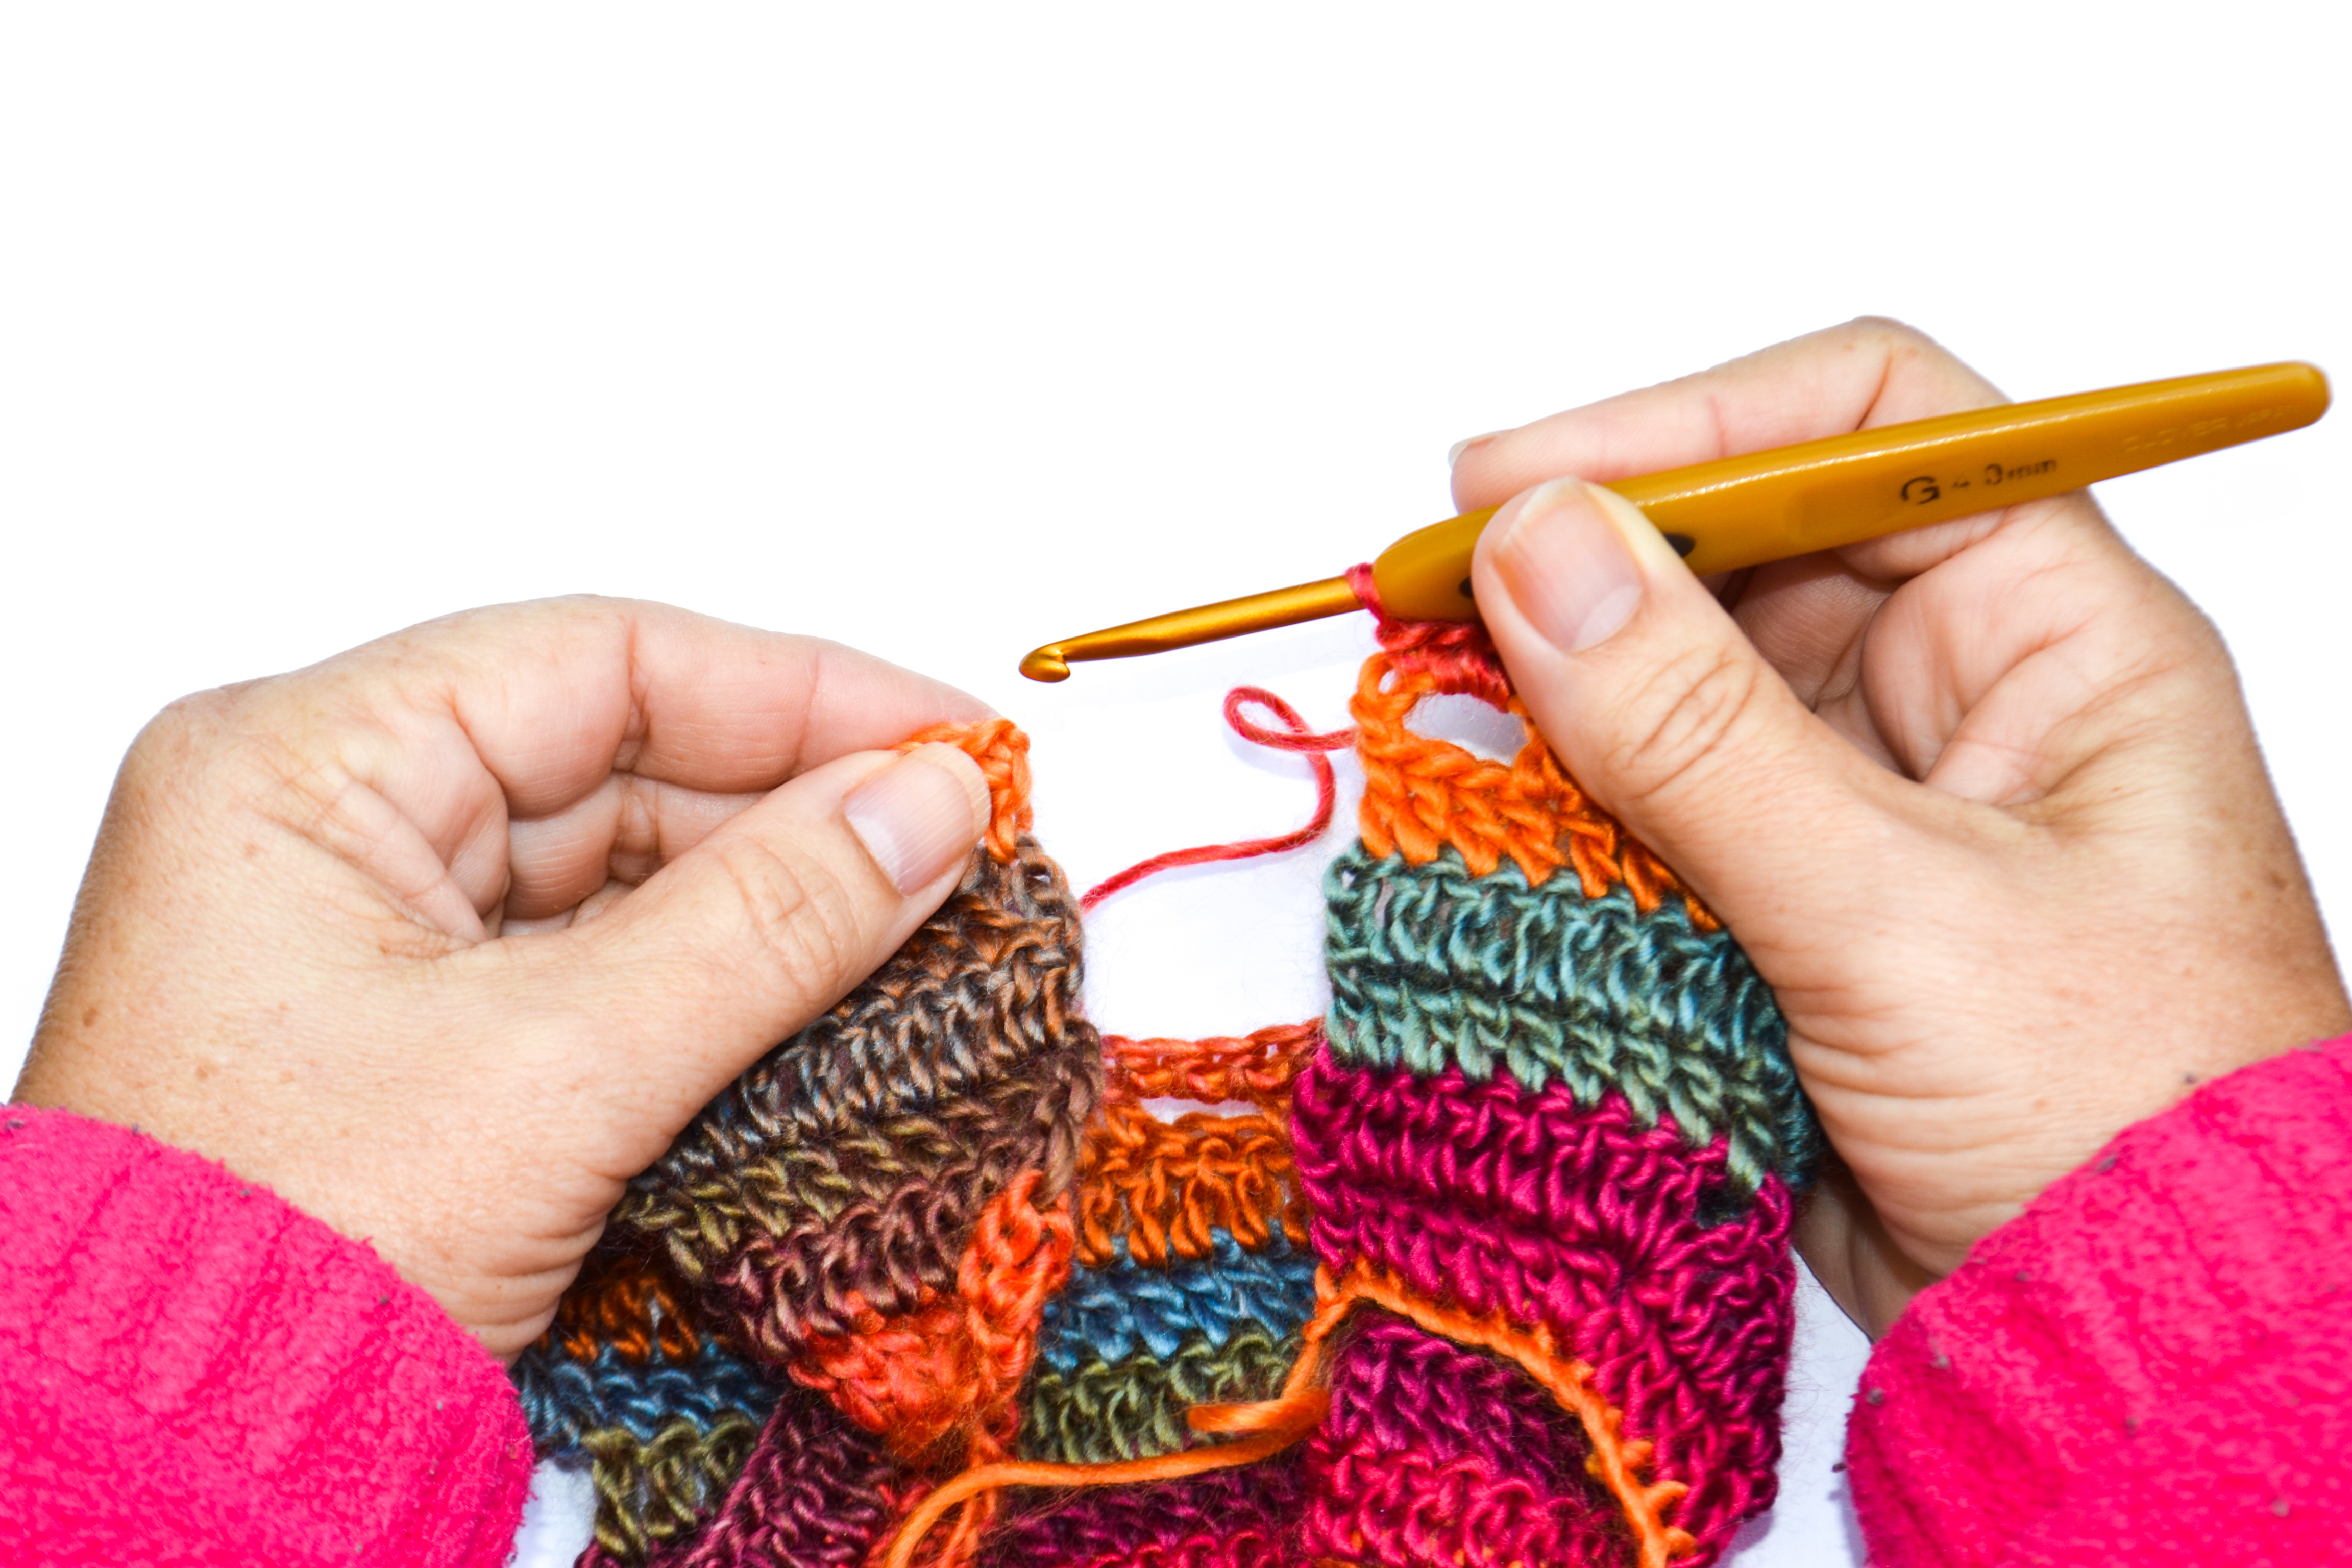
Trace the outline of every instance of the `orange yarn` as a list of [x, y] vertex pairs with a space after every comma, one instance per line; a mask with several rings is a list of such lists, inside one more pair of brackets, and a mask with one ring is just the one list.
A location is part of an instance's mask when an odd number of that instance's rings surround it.
[[1451, 844], [1474, 876], [1489, 876], [1506, 855], [1517, 864], [1530, 885], [1539, 885], [1561, 866], [1573, 867], [1588, 897], [1599, 897], [1622, 881], [1643, 910], [1654, 910], [1666, 892], [1681, 892], [1695, 923], [1709, 931], [1718, 924], [1665, 865], [1601, 808], [1567, 775], [1514, 696], [1507, 709], [1526, 723], [1528, 741], [1509, 766], [1406, 728], [1411, 710], [1441, 686], [1437, 674], [1381, 654], [1366, 661], [1349, 708], [1359, 725], [1358, 752], [1367, 778], [1359, 817], [1362, 842], [1373, 855], [1401, 854], [1411, 865], [1426, 864]]
[[[1690, 1489], [1682, 1481], [1642, 1481], [1639, 1472], [1652, 1456], [1648, 1440], [1624, 1441], [1622, 1433], [1622, 1414], [1591, 1386], [1591, 1366], [1563, 1355], [1549, 1328], [1520, 1330], [1499, 1313], [1484, 1317], [1427, 1300], [1409, 1290], [1395, 1276], [1359, 1262], [1336, 1288], [1325, 1269], [1317, 1274], [1318, 1309], [1302, 1333], [1307, 1347], [1285, 1387], [1285, 1400], [1318, 1374], [1329, 1335], [1358, 1302], [1370, 1302], [1454, 1342], [1484, 1349], [1517, 1363], [1580, 1421], [1591, 1447], [1586, 1469], [1616, 1497], [1636, 1541], [1641, 1568], [1662, 1568], [1671, 1558], [1690, 1553], [1696, 1542], [1688, 1532], [1663, 1521], [1663, 1510]], [[1241, 1407], [1197, 1407], [1189, 1415], [1196, 1427]]]
[[1210, 1253], [1213, 1229], [1226, 1228], [1246, 1250], [1264, 1248], [1276, 1225], [1299, 1247], [1307, 1243], [1307, 1206], [1296, 1189], [1289, 1141], [1282, 1121], [1261, 1112], [1228, 1117], [1192, 1112], [1171, 1123], [1160, 1121], [1138, 1104], [1106, 1103], [1083, 1149], [1079, 1172], [1078, 1262], [1101, 1268], [1117, 1258], [1116, 1243], [1122, 1234], [1135, 1260], [1157, 1267], [1171, 1254], [1193, 1258]]
[[1254, 1463], [1290, 1447], [1318, 1427], [1329, 1405], [1323, 1384], [1330, 1339], [1355, 1306], [1363, 1301], [1408, 1319], [1433, 1334], [1507, 1358], [1524, 1369], [1580, 1420], [1591, 1448], [1586, 1468], [1618, 1500], [1635, 1541], [1640, 1568], [1660, 1568], [1696, 1548], [1690, 1533], [1663, 1521], [1663, 1510], [1689, 1490], [1681, 1481], [1643, 1481], [1639, 1473], [1651, 1458], [1651, 1443], [1622, 1437], [1622, 1414], [1591, 1386], [1591, 1366], [1563, 1356], [1549, 1329], [1521, 1330], [1498, 1314], [1484, 1317], [1421, 1299], [1391, 1275], [1360, 1263], [1337, 1285], [1327, 1269], [1317, 1272], [1318, 1309], [1302, 1331], [1303, 1348], [1276, 1399], [1254, 1404], [1194, 1406], [1186, 1415], [1194, 1431], [1253, 1435], [1239, 1442], [1198, 1447], [1143, 1459], [1087, 1466], [1014, 1461], [970, 1468], [925, 1500], [906, 1518], [883, 1561], [883, 1568], [907, 1568], [922, 1539], [950, 1507], [1014, 1485], [1074, 1489], [1178, 1479]]
[[677, 1363], [693, 1357], [700, 1349], [700, 1340], [679, 1306], [686, 1294], [658, 1260], [650, 1257], [629, 1257], [592, 1251], [577, 1279], [560, 1302], [551, 1333], [574, 1361], [593, 1362], [601, 1347], [609, 1345], [627, 1361], [643, 1363], [657, 1347], [666, 1360]]
[[969, 1417], [974, 1349], [964, 1328], [965, 1308], [960, 1297], [932, 1297], [911, 1311], [887, 1320], [869, 1310], [856, 1314], [856, 1331], [845, 1336], [813, 1336], [790, 1371], [794, 1381], [822, 1392], [858, 1426], [886, 1437], [891, 1453], [903, 1459], [918, 1459]]
[[1007, 719], [996, 718], [968, 725], [939, 725], [924, 730], [892, 749], [902, 752], [932, 742], [953, 745], [962, 750], [981, 766], [991, 791], [992, 810], [985, 841], [992, 856], [1003, 864], [1013, 859], [1018, 837], [1032, 827], [1032, 778], [1028, 761], [1029, 737]]
[[[867, 1311], [851, 1335], [812, 1337], [790, 1372], [795, 1381], [826, 1394], [855, 1424], [885, 1438], [895, 1456], [914, 1461], [934, 1455], [965, 1468], [995, 1465], [1010, 1452], [1019, 1426], [1018, 1393], [1032, 1359], [1045, 1302], [1067, 1282], [1073, 1235], [1066, 1194], [1041, 1208], [1034, 1200], [1045, 1173], [1030, 1170], [1015, 1179], [983, 1208], [960, 1265], [954, 1296], [930, 1298], [908, 1313], [887, 1320]], [[941, 1567], [969, 1561], [996, 1506], [991, 1493], [961, 1518], [933, 1561]], [[962, 1436], [961, 1454], [941, 1453], [946, 1439]]]
[[1104, 1037], [1107, 1099], [1129, 1101], [1171, 1097], [1209, 1102], [1242, 1100], [1271, 1110], [1287, 1110], [1291, 1081], [1304, 1068], [1323, 1039], [1320, 1018], [1299, 1024], [1262, 1028], [1245, 1037], [1199, 1039]]
[[1095, 1465], [1009, 1462], [965, 1471], [925, 1499], [904, 1521], [882, 1560], [883, 1568], [908, 1568], [923, 1538], [950, 1507], [1011, 1486], [1076, 1488], [1133, 1484], [1175, 1479], [1250, 1464], [1281, 1452], [1315, 1429], [1328, 1408], [1328, 1396], [1315, 1389], [1297, 1399], [1254, 1406], [1214, 1407], [1234, 1412], [1258, 1413], [1235, 1415], [1223, 1430], [1255, 1431], [1257, 1435], [1234, 1443], [1193, 1448], [1140, 1459]]

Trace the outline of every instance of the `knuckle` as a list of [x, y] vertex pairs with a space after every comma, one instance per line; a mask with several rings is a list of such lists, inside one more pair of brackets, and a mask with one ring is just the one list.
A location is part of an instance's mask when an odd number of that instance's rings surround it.
[[1893, 317], [1868, 315], [1856, 318], [1835, 330], [1848, 351], [1864, 353], [1882, 361], [1888, 376], [1906, 365], [1927, 364], [1948, 367], [1960, 363], [1948, 349], [1918, 327]]
[[1707, 773], [1727, 741], [1746, 721], [1763, 690], [1759, 663], [1731, 647], [1687, 647], [1654, 671], [1628, 695], [1609, 765], [1622, 805], [1639, 803], [1685, 791]]
[[233, 693], [215, 688], [184, 696], [168, 704], [144, 725], [131, 745], [131, 758], [147, 763], [180, 758], [218, 732], [228, 720], [236, 704]]
[[846, 980], [856, 946], [855, 898], [845, 883], [812, 857], [780, 851], [746, 835], [719, 847], [717, 858], [739, 905], [746, 942], [795, 1004], [813, 1009], [830, 1005]]
[[1915, 347], [1932, 346], [1933, 341], [1927, 334], [1909, 322], [1885, 315], [1865, 314], [1855, 318], [1846, 324], [1848, 329], [1861, 335], [1885, 342], [1904, 344]]
[[118, 792], [131, 795], [179, 795], [202, 787], [202, 781], [215, 774], [237, 748], [245, 688], [220, 688], [192, 693], [167, 705], [142, 727], [125, 752], [117, 785]]

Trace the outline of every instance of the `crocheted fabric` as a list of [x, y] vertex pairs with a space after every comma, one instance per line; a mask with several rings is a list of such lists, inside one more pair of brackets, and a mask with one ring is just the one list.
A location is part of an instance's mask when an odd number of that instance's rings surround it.
[[591, 1469], [600, 1506], [588, 1565], [914, 1563], [1076, 1565], [1708, 1563], [1772, 1497], [1791, 1310], [1790, 1207], [1819, 1146], [1771, 997], [1727, 932], [1563, 773], [1537, 736], [1507, 765], [1406, 728], [1423, 697], [1461, 691], [1522, 713], [1476, 629], [1384, 626], [1351, 705], [1367, 784], [1360, 837], [1328, 872], [1328, 1019], [1204, 1041], [1099, 1037], [1078, 1013], [1078, 904], [1027, 829], [1026, 740], [1004, 721], [919, 737], [961, 743], [989, 771], [997, 816], [961, 889], [879, 974], [741, 1078], [634, 1187], [548, 1334], [514, 1369], [541, 1455]]

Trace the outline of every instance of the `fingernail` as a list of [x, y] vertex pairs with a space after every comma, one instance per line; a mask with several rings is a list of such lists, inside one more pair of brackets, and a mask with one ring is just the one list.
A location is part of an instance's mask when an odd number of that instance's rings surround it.
[[1449, 469], [1458, 465], [1459, 458], [1469, 447], [1490, 441], [1503, 432], [1490, 432], [1456, 441], [1449, 449], [1448, 459]]
[[935, 742], [916, 750], [863, 781], [843, 799], [844, 815], [879, 868], [900, 892], [911, 894], [929, 885], [952, 866], [961, 865], [984, 830], [988, 787], [977, 766], [958, 749]]
[[1643, 573], [1625, 540], [1579, 479], [1564, 478], [1548, 482], [1524, 497], [1491, 557], [1516, 605], [1541, 635], [1566, 652], [1578, 652], [1593, 647], [1621, 629], [1638, 609], [1643, 591]]

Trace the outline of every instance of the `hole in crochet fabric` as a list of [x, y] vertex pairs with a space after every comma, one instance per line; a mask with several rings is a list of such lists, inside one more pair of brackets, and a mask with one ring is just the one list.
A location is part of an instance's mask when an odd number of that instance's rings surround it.
[[1522, 721], [1467, 694], [1439, 694], [1423, 699], [1408, 716], [1407, 723], [1413, 731], [1428, 738], [1450, 742], [1480, 757], [1507, 763], [1513, 760], [1527, 741]]
[[1192, 1100], [1171, 1098], [1154, 1098], [1141, 1102], [1146, 1111], [1160, 1121], [1173, 1123], [1189, 1114], [1201, 1113], [1229, 1118], [1258, 1114], [1261, 1108], [1245, 1101], [1229, 1100], [1213, 1103]]

